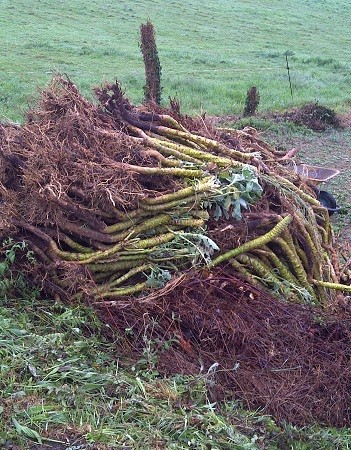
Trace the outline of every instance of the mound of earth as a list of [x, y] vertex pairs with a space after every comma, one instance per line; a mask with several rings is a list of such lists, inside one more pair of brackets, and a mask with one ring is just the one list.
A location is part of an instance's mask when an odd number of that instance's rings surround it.
[[299, 108], [294, 109], [283, 114], [282, 119], [286, 121], [291, 121], [298, 125], [302, 125], [307, 127], [315, 131], [323, 131], [330, 127], [339, 128], [341, 124], [340, 120], [333, 109], [328, 108], [317, 103], [311, 103]]

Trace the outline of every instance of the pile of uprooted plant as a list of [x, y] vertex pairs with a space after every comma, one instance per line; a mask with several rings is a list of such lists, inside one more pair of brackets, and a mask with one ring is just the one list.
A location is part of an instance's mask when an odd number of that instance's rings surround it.
[[83, 98], [74, 84], [59, 77], [43, 92], [38, 107], [28, 113], [25, 125], [3, 124], [0, 129], [1, 223], [2, 239], [11, 236], [26, 242], [38, 260], [34, 266], [24, 263], [21, 267], [42, 283], [43, 289], [66, 300], [88, 302], [107, 320], [122, 330], [129, 327], [135, 334], [129, 341], [137, 348], [145, 336], [157, 342], [173, 341], [172, 348], [161, 356], [160, 365], [165, 370], [200, 371], [221, 380], [221, 396], [233, 395], [242, 398], [248, 406], [262, 406], [277, 417], [300, 423], [316, 420], [337, 425], [351, 424], [348, 406], [350, 398], [350, 322], [333, 318], [328, 311], [343, 300], [342, 293], [351, 289], [340, 282], [340, 266], [328, 213], [317, 199], [315, 187], [289, 169], [289, 158], [262, 141], [255, 130], [218, 129], [203, 117], [193, 118], [181, 116], [175, 102], [168, 111], [152, 104], [136, 108], [125, 97], [118, 84], [108, 85], [95, 90], [98, 106]]

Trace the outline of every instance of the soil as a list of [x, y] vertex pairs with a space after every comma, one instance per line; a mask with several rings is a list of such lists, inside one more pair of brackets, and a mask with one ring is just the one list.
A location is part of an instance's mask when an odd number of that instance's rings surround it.
[[282, 115], [278, 115], [278, 120], [290, 121], [298, 125], [303, 125], [315, 131], [325, 131], [329, 127], [339, 128], [341, 125], [340, 117], [336, 114], [334, 110], [325, 107], [316, 103], [307, 104], [300, 108], [295, 108], [292, 110], [287, 112]]

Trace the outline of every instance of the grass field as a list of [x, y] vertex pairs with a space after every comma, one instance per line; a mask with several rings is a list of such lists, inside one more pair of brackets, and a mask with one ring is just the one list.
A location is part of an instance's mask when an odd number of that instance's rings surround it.
[[[181, 100], [184, 111], [194, 113], [205, 111], [211, 114], [226, 114], [242, 112], [247, 89], [255, 84], [261, 93], [260, 110], [282, 109], [314, 100], [341, 109], [349, 107], [351, 100], [350, 88], [351, 78], [350, 68], [351, 48], [347, 32], [351, 27], [351, 4], [346, 0], [283, 0], [273, 0], [264, 6], [259, 0], [236, 1], [224, 0], [204, 2], [197, 0], [191, 2], [151, 0], [128, 1], [58, 0], [2, 0], [0, 23], [0, 117], [19, 121], [38, 87], [43, 87], [56, 72], [65, 73], [75, 81], [86, 95], [92, 86], [107, 80], [119, 79], [134, 102], [141, 102], [144, 79], [142, 59], [138, 45], [140, 24], [150, 18], [155, 25], [159, 54], [163, 70], [163, 97], [166, 102], [169, 96], [175, 96]], [[291, 99], [284, 53], [289, 52], [294, 99]]]

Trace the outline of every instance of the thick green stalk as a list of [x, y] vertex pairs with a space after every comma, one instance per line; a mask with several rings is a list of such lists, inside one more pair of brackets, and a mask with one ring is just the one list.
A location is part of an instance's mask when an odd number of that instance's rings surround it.
[[292, 219], [291, 215], [288, 215], [280, 221], [278, 223], [273, 229], [264, 235], [250, 241], [249, 241], [242, 245], [219, 256], [212, 261], [209, 265], [209, 267], [214, 267], [221, 263], [253, 249], [261, 247], [271, 241], [282, 233], [284, 229], [288, 226]]
[[299, 241], [298, 243], [295, 239], [294, 244], [295, 250], [297, 254], [301, 261], [306, 273], [312, 273], [313, 271], [313, 261], [311, 260], [312, 256], [311, 255], [307, 256], [305, 252], [300, 246]]
[[[271, 267], [262, 262], [262, 260], [244, 254], [237, 256], [238, 260], [251, 268], [257, 275], [261, 279], [263, 284], [270, 285], [270, 294], [277, 291], [288, 299], [297, 303], [301, 302], [297, 295], [292, 291], [290, 289], [286, 289], [284, 285], [282, 285], [282, 280], [275, 275], [274, 271], [272, 271]], [[293, 285], [298, 287], [300, 285], [292, 283]]]
[[135, 275], [141, 272], [143, 272], [149, 269], [150, 269], [151, 265], [149, 264], [143, 264], [143, 265], [133, 268], [126, 273], [112, 281], [103, 285], [101, 285], [91, 291], [92, 294], [102, 294], [105, 292], [111, 292], [117, 286], [123, 283]]
[[298, 281], [289, 269], [275, 253], [267, 246], [263, 246], [262, 249], [255, 249], [254, 251], [256, 254], [265, 256], [272, 264], [278, 271], [281, 277], [289, 282], [289, 283], [299, 285]]
[[172, 220], [172, 224], [187, 228], [189, 227], [196, 228], [200, 228], [204, 226], [205, 224], [205, 220], [201, 219], [187, 218], [180, 219], [182, 218], [178, 219], [174, 219]]
[[127, 248], [134, 248], [143, 249], [153, 247], [169, 241], [173, 240], [175, 237], [174, 233], [165, 233], [165, 234], [142, 240], [127, 241], [123, 241], [118, 243], [107, 250], [103, 251], [97, 251], [90, 255], [84, 255], [85, 259], [82, 258], [80, 253], [80, 259], [76, 262], [79, 264], [89, 264], [94, 262], [97, 260], [102, 260], [107, 259], [116, 254], [120, 250]]
[[134, 268], [129, 271], [125, 274], [113, 281], [110, 285], [113, 287], [117, 286], [123, 283], [130, 278], [137, 274], [141, 272], [144, 272], [150, 269], [152, 265], [148, 264], [144, 264], [144, 265]]
[[75, 261], [79, 264], [88, 264], [97, 260], [106, 258], [110, 257], [115, 254], [124, 247], [128, 246], [129, 242], [122, 241], [124, 242], [120, 242], [106, 250], [99, 250], [94, 252], [90, 254], [74, 253], [76, 254], [67, 254], [67, 252], [60, 252], [59, 256], [66, 260]]
[[149, 205], [165, 204], [166, 203], [185, 198], [191, 195], [202, 192], [211, 191], [214, 189], [214, 177], [210, 176], [211, 177], [206, 177], [199, 181], [195, 184], [179, 190], [168, 194], [164, 194], [156, 197], [143, 199], [142, 203]]
[[166, 123], [168, 125], [176, 129], [184, 132], [188, 132], [178, 121], [171, 116], [170, 115], [162, 114], [163, 115], [158, 115], [158, 118], [162, 121]]
[[110, 262], [94, 263], [88, 263], [87, 268], [93, 272], [100, 273], [107, 273], [111, 272], [127, 270], [139, 266], [145, 262], [145, 258], [141, 258], [134, 260], [122, 260], [116, 259], [118, 260]]
[[87, 253], [89, 254], [93, 252], [94, 251], [90, 248], [84, 246], [76, 242], [72, 239], [67, 236], [62, 236], [63, 235], [60, 236], [63, 241], [64, 242], [74, 250], [75, 250], [82, 253]]
[[275, 237], [274, 240], [281, 248], [284, 254], [287, 258], [291, 265], [294, 271], [297, 278], [302, 286], [308, 291], [312, 298], [316, 299], [315, 294], [307, 279], [307, 275], [300, 259], [298, 256], [294, 246], [289, 245], [285, 240], [280, 237]]
[[[340, 261], [338, 257], [338, 253], [333, 249], [335, 248], [331, 249], [329, 253], [324, 249], [323, 249], [322, 253], [325, 263], [323, 266], [323, 277], [320, 278], [326, 278], [332, 282], [337, 283], [339, 282], [340, 278]], [[329, 255], [330, 255], [332, 259], [330, 259]]]
[[78, 252], [83, 253], [91, 253], [94, 251], [90, 248], [82, 245], [78, 243], [65, 234], [61, 232], [54, 230], [46, 230], [47, 234], [51, 236], [52, 238], [56, 238], [59, 243], [63, 242], [64, 243], [72, 249]]
[[93, 276], [94, 282], [97, 284], [106, 282], [106, 280], [111, 280], [112, 277], [117, 275], [120, 276], [122, 275], [120, 274], [124, 272], [117, 272], [111, 271], [107, 272], [108, 271], [104, 272], [94, 273]]
[[274, 273], [269, 266], [264, 263], [260, 260], [250, 255], [245, 254], [241, 254], [236, 257], [238, 261], [252, 268], [264, 281], [277, 287], [281, 285], [281, 281]]
[[346, 285], [338, 283], [327, 282], [313, 279], [312, 281], [315, 285], [324, 287], [325, 288], [333, 290], [337, 290], [351, 293], [351, 286]]
[[215, 163], [218, 167], [225, 167], [232, 166], [243, 167], [244, 163], [237, 161], [238, 160], [218, 156], [212, 153], [188, 147], [187, 146], [168, 141], [164, 141], [163, 144], [165, 146], [175, 150], [182, 154], [189, 156], [201, 161], [207, 162], [211, 162]]
[[333, 242], [333, 238], [334, 238], [333, 234], [333, 230], [330, 223], [330, 219], [328, 210], [319, 203], [318, 205], [313, 206], [313, 210], [321, 215], [321, 217], [323, 225], [322, 225], [325, 230], [327, 234], [327, 236], [326, 243], [330, 243]]
[[[118, 222], [114, 224], [106, 226], [104, 230], [105, 232], [110, 233], [114, 233], [114, 232], [126, 230], [134, 226], [139, 222], [141, 221], [143, 217], [134, 217], [136, 218], [131, 218], [121, 222]], [[138, 210], [139, 214], [142, 211]]]
[[154, 148], [156, 149], [162, 154], [169, 156], [173, 156], [177, 160], [185, 162], [189, 162], [198, 166], [202, 165], [202, 161], [194, 158], [169, 147], [163, 145], [164, 141], [154, 140], [151, 138], [147, 137], [143, 139], [144, 144]]
[[142, 166], [138, 166], [126, 163], [121, 162], [114, 162], [113, 166], [123, 170], [130, 171], [146, 175], [155, 176], [168, 175], [177, 177], [190, 178], [201, 178], [204, 176], [204, 172], [202, 170], [192, 169], [176, 168], [178, 167], [170, 168], [146, 167]]
[[327, 245], [329, 243], [329, 239], [328, 234], [324, 227], [321, 225], [317, 225], [317, 227], [321, 236], [322, 236], [323, 243]]
[[140, 205], [144, 210], [149, 212], [152, 211], [152, 212], [167, 211], [171, 210], [183, 204], [188, 204], [190, 203], [194, 205], [198, 205], [200, 201], [204, 198], [208, 197], [207, 193], [201, 192], [200, 193], [186, 197], [186, 198], [179, 199], [166, 203], [151, 205], [144, 204]]
[[162, 166], [167, 167], [180, 167], [182, 166], [182, 162], [176, 159], [172, 159], [168, 158], [161, 154], [158, 150], [154, 149], [145, 149], [147, 150], [140, 151], [140, 155], [143, 156], [148, 157], [152, 157], [156, 159], [160, 162]]
[[132, 256], [138, 256], [142, 257], [151, 253], [156, 249], [156, 247], [154, 248], [140, 249], [134, 248], [130, 248], [123, 250], [118, 254], [118, 258], [120, 258]]
[[112, 235], [115, 241], [120, 241], [126, 238], [130, 239], [131, 238], [136, 236], [139, 234], [155, 228], [157, 227], [171, 222], [172, 220], [171, 216], [167, 214], [163, 214], [151, 218], [146, 220], [142, 222], [138, 225], [130, 228], [120, 233]]
[[[116, 298], [129, 295], [135, 294], [144, 290], [147, 286], [147, 282], [143, 282], [143, 283], [136, 284], [129, 286], [119, 288], [115, 289], [112, 291], [101, 293], [97, 295], [96, 296], [97, 299], [110, 298]], [[97, 305], [115, 306], [119, 303], [114, 301], [110, 300], [112, 301], [95, 301], [94, 304]]]
[[202, 136], [196, 135], [188, 132], [184, 132], [160, 126], [154, 128], [160, 135], [175, 139], [179, 138], [188, 140], [200, 145], [210, 150], [215, 150], [223, 154], [230, 155], [234, 158], [244, 161], [251, 161], [253, 154], [245, 153], [231, 149], [225, 146], [214, 140], [206, 138]]
[[170, 232], [161, 235], [146, 239], [138, 241], [134, 243], [132, 243], [131, 247], [139, 248], [141, 249], [145, 249], [157, 246], [171, 241], [176, 238], [176, 234], [172, 232]]
[[148, 255], [137, 254], [125, 255], [121, 255], [121, 253], [120, 252], [117, 256], [119, 262], [126, 261], [131, 261], [144, 260], [147, 256]]
[[229, 262], [234, 269], [252, 286], [256, 287], [256, 288], [265, 292], [267, 292], [274, 297], [278, 297], [272, 292], [268, 291], [266, 286], [260, 281], [258, 277], [254, 275], [242, 264], [238, 261], [235, 259], [231, 259]]
[[301, 234], [305, 241], [305, 244], [308, 248], [310, 256], [310, 263], [314, 276], [321, 276], [321, 259], [322, 249], [320, 243], [316, 234], [310, 225], [307, 220], [305, 220], [301, 212], [296, 209], [294, 216], [295, 222]]

